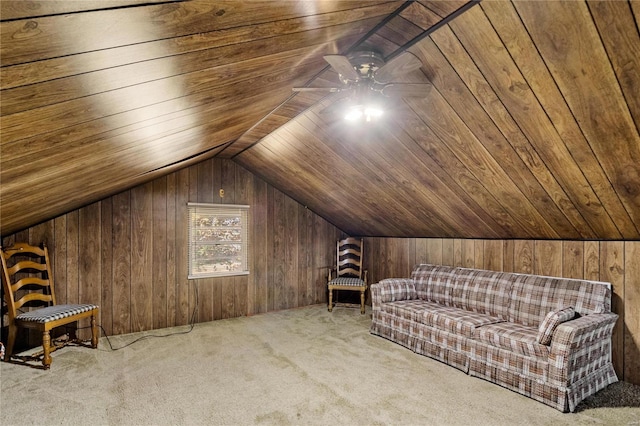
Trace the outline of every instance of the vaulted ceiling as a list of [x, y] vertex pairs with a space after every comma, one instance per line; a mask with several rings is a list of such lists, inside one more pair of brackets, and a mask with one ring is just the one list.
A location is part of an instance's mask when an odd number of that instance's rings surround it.
[[[296, 1], [190, 0], [2, 1], [0, 5], [0, 117], [0, 231], [4, 236], [212, 156], [233, 160], [352, 235], [379, 236], [640, 240], [640, 1], [482, 1]], [[378, 49], [388, 59], [408, 50], [420, 59], [423, 67], [406, 75], [404, 82], [431, 83], [428, 96], [390, 101], [382, 120], [355, 125], [325, 111], [333, 99], [321, 92], [292, 92], [292, 87], [333, 85], [339, 80], [322, 55], [348, 53], [365, 47]]]

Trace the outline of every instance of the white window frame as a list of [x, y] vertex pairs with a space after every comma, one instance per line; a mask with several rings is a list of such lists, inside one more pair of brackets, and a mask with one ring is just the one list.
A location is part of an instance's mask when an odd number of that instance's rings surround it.
[[[216, 204], [202, 203], [187, 203], [188, 215], [188, 279], [242, 275], [249, 275], [248, 255], [249, 251], [248, 230], [248, 223], [249, 205]], [[231, 256], [218, 255], [214, 252], [227, 247], [238, 253]], [[231, 239], [226, 239], [228, 235]]]

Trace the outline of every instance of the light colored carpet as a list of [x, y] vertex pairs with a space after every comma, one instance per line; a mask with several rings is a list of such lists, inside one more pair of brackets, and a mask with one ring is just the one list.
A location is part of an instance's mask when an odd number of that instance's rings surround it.
[[[566, 414], [483, 380], [470, 377], [451, 367], [414, 353], [382, 338], [369, 334], [370, 314], [360, 315], [359, 310], [338, 307], [330, 314], [323, 305], [196, 325], [192, 333], [157, 339], [146, 339], [119, 351], [111, 351], [105, 339], [101, 339], [99, 349], [66, 348], [54, 353], [51, 371], [44, 371], [7, 363], [1, 363], [0, 425], [38, 424], [43, 425], [86, 424], [97, 425], [238, 425], [260, 424], [341, 425], [511, 425], [640, 424], [640, 408], [603, 406], [582, 408], [578, 413]], [[111, 338], [115, 347], [123, 346], [141, 335], [135, 334]], [[152, 332], [158, 334], [186, 329], [182, 327]]]

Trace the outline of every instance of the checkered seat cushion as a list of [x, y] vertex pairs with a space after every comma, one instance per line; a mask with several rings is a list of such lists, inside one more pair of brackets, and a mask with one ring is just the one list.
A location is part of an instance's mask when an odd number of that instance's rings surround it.
[[365, 285], [364, 281], [358, 278], [350, 277], [338, 277], [329, 281], [329, 285], [355, 286], [359, 287]]
[[90, 311], [99, 307], [92, 304], [63, 304], [59, 305], [51, 306], [23, 313], [17, 316], [16, 319], [22, 321], [40, 323], [46, 323]]

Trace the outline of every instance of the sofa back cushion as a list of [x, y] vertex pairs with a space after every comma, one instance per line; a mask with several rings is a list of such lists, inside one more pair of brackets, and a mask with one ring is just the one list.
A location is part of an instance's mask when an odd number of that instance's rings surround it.
[[414, 279], [417, 297], [422, 300], [439, 303], [445, 306], [452, 306], [453, 295], [452, 297], [454, 279], [457, 268], [448, 266], [425, 264], [420, 264], [414, 268], [411, 277]]
[[547, 277], [532, 275], [523, 275], [513, 274], [514, 276], [509, 308], [508, 321], [515, 322], [523, 325], [538, 327], [548, 313], [565, 307], [572, 306], [578, 314], [583, 315], [606, 312], [611, 312], [611, 293], [609, 287], [602, 283], [580, 280]]
[[417, 298], [447, 306], [456, 307], [493, 316], [503, 320], [527, 326], [538, 327], [549, 312], [571, 306], [578, 315], [585, 315], [611, 311], [611, 290], [607, 284], [591, 281], [548, 277], [505, 272], [501, 272], [427, 264], [420, 264], [415, 267], [411, 275], [414, 281]]
[[503, 320], [507, 320], [509, 312], [509, 308], [512, 285], [511, 279], [512, 274], [493, 271], [463, 268], [457, 268], [455, 283], [453, 287], [453, 306], [470, 311], [489, 315]]

